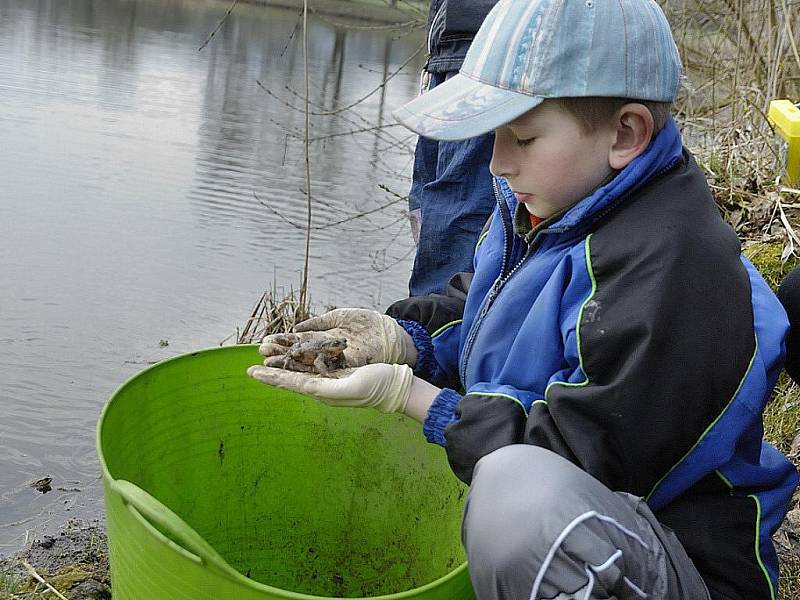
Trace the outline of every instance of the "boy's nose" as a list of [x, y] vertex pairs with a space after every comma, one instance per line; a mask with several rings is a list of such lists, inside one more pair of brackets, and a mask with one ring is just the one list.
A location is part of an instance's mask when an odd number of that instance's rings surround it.
[[514, 174], [514, 165], [510, 150], [508, 141], [498, 132], [495, 137], [492, 156], [489, 167], [492, 175], [499, 177], [508, 177]]

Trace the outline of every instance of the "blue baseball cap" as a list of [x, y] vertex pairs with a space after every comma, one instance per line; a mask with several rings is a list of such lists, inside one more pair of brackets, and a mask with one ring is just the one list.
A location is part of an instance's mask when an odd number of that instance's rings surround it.
[[570, 97], [614, 97], [663, 102], [673, 102], [680, 87], [681, 63], [667, 19], [655, 0], [500, 0], [489, 13], [474, 39], [458, 74], [394, 111], [393, 115], [400, 123], [424, 137], [441, 140], [460, 140], [484, 134], [511, 121], [539, 105], [544, 99]]

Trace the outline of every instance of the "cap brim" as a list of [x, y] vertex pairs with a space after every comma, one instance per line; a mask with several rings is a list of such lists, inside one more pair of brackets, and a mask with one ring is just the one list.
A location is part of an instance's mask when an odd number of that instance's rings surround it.
[[438, 140], [451, 141], [475, 137], [493, 130], [511, 121], [539, 105], [544, 99], [539, 96], [531, 96], [489, 85], [472, 79], [461, 74], [457, 74], [434, 88], [394, 111], [393, 116], [402, 124], [421, 136]]

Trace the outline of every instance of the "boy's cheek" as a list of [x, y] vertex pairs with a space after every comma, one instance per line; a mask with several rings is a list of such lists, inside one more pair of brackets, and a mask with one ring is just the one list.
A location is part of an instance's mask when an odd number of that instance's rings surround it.
[[542, 219], [547, 218], [548, 215], [545, 214], [547, 211], [546, 207], [540, 206], [535, 203], [527, 202], [523, 203], [528, 212], [533, 215]]
[[541, 219], [546, 219], [548, 218], [557, 212], [557, 208], [553, 207], [550, 203], [544, 202], [540, 200], [540, 201], [529, 202], [523, 203], [529, 213]]

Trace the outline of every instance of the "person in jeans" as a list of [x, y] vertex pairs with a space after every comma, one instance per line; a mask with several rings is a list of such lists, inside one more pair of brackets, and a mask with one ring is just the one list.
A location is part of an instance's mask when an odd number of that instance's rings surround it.
[[[481, 230], [495, 205], [489, 162], [492, 153], [493, 135], [487, 132], [472, 139], [456, 141], [440, 141], [419, 136], [415, 151], [412, 186], [409, 195], [409, 214], [412, 231], [417, 248], [409, 284], [410, 296], [420, 296], [445, 292], [448, 280], [456, 273], [471, 270], [473, 250]], [[432, 89], [456, 74], [460, 68], [473, 37], [496, 0], [432, 0], [428, 20], [428, 60], [423, 71], [421, 92]]]

